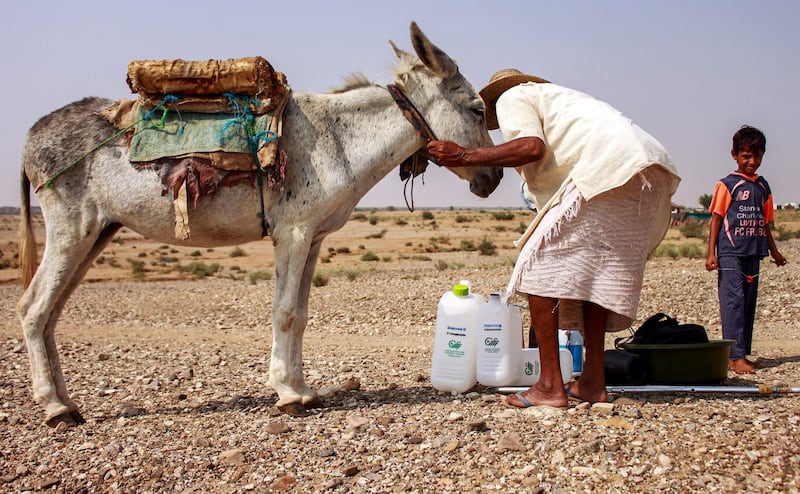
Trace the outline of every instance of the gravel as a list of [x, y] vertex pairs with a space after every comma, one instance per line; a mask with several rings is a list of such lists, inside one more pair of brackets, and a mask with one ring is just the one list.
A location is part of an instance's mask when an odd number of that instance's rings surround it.
[[[216, 278], [199, 281], [90, 283], [81, 285], [64, 311], [56, 335], [69, 388], [88, 422], [76, 428], [46, 428], [43, 411], [31, 398], [28, 361], [15, 312], [20, 286], [0, 285], [0, 491], [9, 492], [343, 492], [800, 492], [800, 399], [796, 394], [765, 396], [738, 394], [614, 394], [612, 404], [577, 404], [565, 410], [540, 407], [523, 410], [507, 407], [503, 396], [478, 387], [461, 396], [438, 392], [430, 387], [429, 372], [438, 297], [456, 281], [466, 277], [481, 294], [503, 289], [511, 268], [495, 262], [438, 271], [429, 262], [408, 260], [380, 264], [351, 280], [335, 275], [326, 286], [312, 288], [310, 319], [303, 343], [306, 380], [322, 392], [326, 406], [301, 419], [282, 415], [275, 408], [276, 395], [267, 385], [270, 344], [271, 280], [256, 285]], [[779, 244], [790, 264], [782, 269], [763, 261], [754, 350], [765, 367], [752, 376], [729, 375], [725, 385], [800, 385], [800, 267], [800, 243], [795, 240]], [[704, 270], [702, 259], [650, 260], [637, 322], [658, 311], [707, 326], [711, 338], [720, 338], [715, 275]]]

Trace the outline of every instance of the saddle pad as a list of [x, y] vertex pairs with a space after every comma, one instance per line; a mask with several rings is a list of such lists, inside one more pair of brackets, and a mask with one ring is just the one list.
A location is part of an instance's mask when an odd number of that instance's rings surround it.
[[[130, 148], [130, 162], [149, 162], [165, 157], [179, 156], [194, 153], [228, 152], [233, 153], [251, 153], [248, 135], [268, 135], [273, 114], [251, 115], [246, 121], [228, 114], [192, 113], [180, 113], [168, 110], [165, 120], [161, 118], [161, 110], [157, 110], [149, 120], [142, 120], [149, 111], [140, 105], [136, 110], [136, 125]], [[257, 143], [259, 149], [266, 144], [268, 140], [261, 140]]]

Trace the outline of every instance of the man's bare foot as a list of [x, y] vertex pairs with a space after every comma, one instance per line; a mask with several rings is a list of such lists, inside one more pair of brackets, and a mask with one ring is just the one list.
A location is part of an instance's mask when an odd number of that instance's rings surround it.
[[755, 374], [755, 369], [751, 362], [747, 361], [746, 359], [742, 358], [743, 359], [729, 360], [728, 368], [733, 371], [737, 374]]
[[585, 381], [582, 386], [582, 380], [572, 381], [564, 386], [566, 394], [570, 397], [578, 401], [584, 401], [592, 403], [604, 402], [608, 402], [608, 396], [605, 386], [599, 387], [596, 390], [591, 387]]
[[564, 408], [568, 406], [568, 401], [563, 389], [561, 389], [561, 393], [556, 392], [550, 393], [539, 390], [532, 386], [526, 390], [518, 393], [508, 395], [506, 400], [509, 405], [520, 408], [525, 408], [544, 405], [559, 408]]

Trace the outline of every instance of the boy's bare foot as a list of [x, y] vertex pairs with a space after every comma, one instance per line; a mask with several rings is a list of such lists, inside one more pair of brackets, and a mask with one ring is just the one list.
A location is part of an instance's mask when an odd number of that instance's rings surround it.
[[742, 359], [730, 360], [728, 365], [729, 369], [733, 371], [737, 374], [755, 374], [755, 369], [752, 363], [743, 358]]

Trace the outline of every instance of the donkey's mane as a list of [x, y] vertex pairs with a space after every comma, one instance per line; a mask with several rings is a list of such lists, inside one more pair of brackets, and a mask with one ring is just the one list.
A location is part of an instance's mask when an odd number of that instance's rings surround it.
[[361, 73], [354, 73], [346, 76], [345, 75], [343, 84], [337, 87], [331, 88], [328, 92], [331, 94], [338, 94], [365, 87], [375, 86], [376, 84], [363, 74]]
[[[358, 89], [378, 85], [362, 73], [353, 73], [344, 77], [341, 85], [327, 90], [331, 94], [339, 94]], [[418, 60], [413, 61], [406, 59], [401, 59], [397, 66], [390, 68], [395, 79], [395, 83], [404, 89], [410, 77], [410, 75], [414, 70], [425, 69], [424, 64]]]
[[391, 69], [391, 70], [396, 82], [402, 89], [406, 89], [406, 86], [410, 78], [411, 73], [416, 70], [425, 69], [425, 67], [423, 63], [417, 59], [412, 59], [404, 57], [401, 57], [397, 65]]

